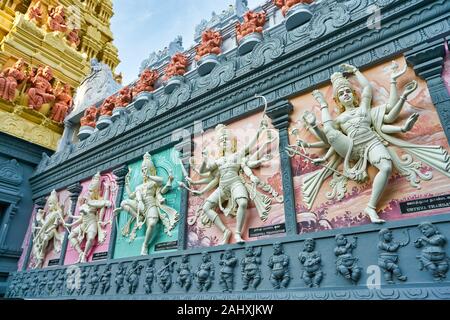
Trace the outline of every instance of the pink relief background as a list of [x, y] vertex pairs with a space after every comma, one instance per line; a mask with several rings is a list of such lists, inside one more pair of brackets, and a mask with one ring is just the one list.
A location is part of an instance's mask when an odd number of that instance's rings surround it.
[[[329, 200], [325, 197], [325, 193], [331, 190], [329, 184], [331, 177], [324, 182], [314, 203], [313, 207], [309, 210], [302, 204], [301, 186], [304, 174], [320, 169], [321, 167], [312, 165], [309, 161], [296, 155], [292, 160], [292, 164], [296, 204], [297, 220], [300, 225], [300, 233], [360, 225], [370, 223], [363, 211], [371, 194], [373, 178], [377, 171], [373, 167], [369, 167], [369, 181], [364, 184], [358, 184], [352, 180], [348, 182], [346, 195], [341, 201]], [[408, 82], [414, 79], [419, 83], [418, 89], [409, 97], [399, 118], [393, 125], [403, 125], [404, 121], [414, 112], [420, 113], [419, 119], [412, 131], [397, 136], [406, 141], [421, 145], [440, 145], [448, 151], [449, 147], [437, 114], [433, 105], [425, 82], [416, 76], [413, 71], [409, 68], [407, 73], [398, 80], [398, 90], [400, 95], [403, 91], [403, 86]], [[387, 220], [396, 220], [437, 214], [450, 211], [448, 208], [421, 212], [410, 214], [401, 214], [399, 203], [408, 200], [426, 198], [439, 195], [450, 194], [450, 180], [436, 170], [424, 167], [433, 172], [433, 179], [429, 181], [421, 181], [421, 189], [412, 188], [405, 178], [400, 176], [394, 171], [377, 207], [380, 217]], [[372, 107], [387, 103], [389, 97], [390, 77], [390, 62], [362, 71], [374, 87], [374, 97]], [[310, 142], [317, 141], [313, 135], [309, 133], [300, 120], [304, 111], [308, 110], [314, 112], [321, 123], [320, 107], [309, 92], [292, 100], [294, 111], [291, 117], [292, 121], [290, 129], [300, 128], [300, 139]], [[325, 96], [329, 104], [332, 116], [336, 118], [337, 112], [332, 96], [332, 88], [330, 84], [319, 89]], [[319, 149], [308, 149], [312, 158], [319, 157], [323, 151]], [[445, 78], [450, 81], [450, 64], [447, 58]], [[405, 63], [404, 57], [395, 59], [402, 68]], [[290, 143], [295, 144], [295, 138], [291, 134]], [[405, 153], [397, 149], [399, 156]], [[357, 87], [357, 96], [361, 92]], [[356, 88], [356, 83], [351, 79]]]
[[[250, 200], [242, 235], [243, 239], [250, 241], [271, 237], [281, 236], [285, 234], [283, 233], [268, 236], [254, 237], [248, 238], [248, 228], [253, 228], [280, 224], [285, 222], [284, 210], [283, 205], [272, 200], [272, 207], [268, 219], [264, 222], [260, 219], [252, 201]], [[219, 245], [222, 239], [222, 234], [214, 224], [208, 228], [202, 224], [199, 218], [195, 224], [191, 226], [188, 225], [188, 247], [206, 247]], [[275, 129], [276, 140], [269, 147], [270, 152], [274, 157], [272, 161], [264, 164], [261, 168], [253, 169], [254, 174], [263, 181], [270, 183], [275, 190], [282, 196], [282, 187], [278, 146], [278, 133]], [[257, 129], [262, 118], [262, 112], [247, 118], [227, 125], [238, 140], [237, 147], [238, 151], [256, 135]], [[201, 136], [194, 138], [195, 145], [193, 157], [197, 168], [200, 166], [202, 157], [201, 152], [205, 147], [208, 151], [210, 156], [217, 157], [217, 149], [214, 129], [210, 129]], [[195, 214], [196, 210], [201, 207], [205, 200], [214, 190], [200, 197], [189, 194], [188, 211], [188, 219], [192, 218]], [[236, 223], [235, 217], [226, 217], [218, 210], [220, 217], [224, 223], [234, 234]], [[190, 175], [194, 181], [199, 180], [199, 176], [191, 169]], [[199, 191], [206, 185], [195, 186]], [[230, 239], [230, 243], [234, 242], [233, 235]], [[259, 145], [265, 140], [260, 139]], [[254, 150], [259, 146], [257, 145]]]
[[[18, 269], [16, 270], [22, 270], [23, 265], [25, 261], [28, 249], [30, 243], [31, 233], [31, 228], [33, 223], [35, 219], [36, 209], [36, 205], [34, 205], [33, 208], [32, 213], [28, 227], [25, 236], [24, 240], [21, 247], [23, 251], [22, 252], [21, 256], [18, 262]], [[28, 266], [27, 269], [29, 269]]]
[[[114, 209], [114, 205], [117, 194], [117, 188], [116, 177], [111, 173], [104, 173], [101, 177], [101, 194], [105, 194], [104, 193], [105, 182], [110, 184], [110, 194], [109, 199], [113, 205], [109, 208], [106, 209], [104, 217], [105, 222], [111, 219], [112, 213]], [[88, 262], [92, 261], [93, 254], [101, 252], [107, 252], [109, 245], [111, 229], [111, 224], [109, 224], [105, 227], [106, 235], [106, 239], [103, 244], [95, 243], [87, 259]], [[67, 250], [65, 259], [64, 264], [67, 265], [73, 264], [77, 262], [79, 258], [79, 256], [75, 249], [72, 246], [70, 242], [68, 242]], [[81, 183], [83, 189], [79, 197], [76, 209], [74, 215], [77, 216], [79, 215], [79, 210], [80, 204], [83, 198], [87, 194], [87, 189], [91, 180], [90, 179]], [[81, 248], [84, 249], [85, 239], [81, 245]]]

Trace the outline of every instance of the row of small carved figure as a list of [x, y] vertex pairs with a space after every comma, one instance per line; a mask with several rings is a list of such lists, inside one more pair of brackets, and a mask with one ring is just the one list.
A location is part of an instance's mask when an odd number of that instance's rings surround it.
[[26, 97], [26, 103], [29, 108], [39, 111], [44, 104], [52, 104], [52, 110], [49, 116], [54, 122], [62, 123], [69, 110], [72, 105], [72, 100], [71, 89], [68, 84], [57, 82], [54, 88], [52, 82], [54, 78], [52, 70], [49, 66], [36, 68], [32, 67], [28, 70], [24, 61], [20, 58], [13, 66], [5, 68], [0, 73], [0, 99], [13, 103], [20, 97]]
[[[81, 268], [77, 267], [54, 271], [52, 276], [45, 274], [36, 282], [32, 274], [17, 274], [12, 281], [8, 291], [8, 297], [50, 296], [63, 294], [64, 282], [66, 286], [66, 295], [84, 295], [90, 285], [89, 295], [107, 294], [111, 288], [112, 264], [108, 264], [101, 274], [98, 265]], [[155, 275], [162, 292], [167, 293], [172, 286], [172, 274], [175, 270], [178, 274], [176, 283], [188, 293], [194, 282], [200, 292], [209, 290], [215, 278], [215, 267], [209, 252], [202, 252], [202, 261], [194, 273], [190, 264], [188, 255], [183, 255], [179, 266], [175, 267], [176, 263], [166, 256], [163, 260], [163, 265], [156, 271], [154, 259], [149, 259], [146, 264], [144, 285], [145, 293], [150, 295]], [[418, 227], [423, 235], [414, 242], [415, 248], [422, 248], [422, 252], [418, 257], [421, 270], [425, 269], [431, 273], [435, 281], [444, 281], [449, 266], [448, 259], [444, 249], [447, 239], [430, 222], [423, 222]], [[398, 252], [400, 248], [409, 244], [409, 238], [403, 242], [394, 242], [392, 232], [388, 229], [382, 229], [379, 233], [378, 250], [379, 248], [378, 265], [384, 273], [385, 281], [390, 284], [394, 283], [394, 276], [401, 281], [406, 281], [407, 277], [400, 270]], [[355, 284], [360, 280], [362, 270], [353, 254], [353, 250], [357, 247], [356, 236], [353, 242], [349, 242], [346, 236], [339, 234], [335, 236], [336, 246], [334, 250], [337, 273]], [[315, 248], [315, 239], [305, 239], [303, 251], [299, 253], [298, 259], [303, 268], [301, 278], [307, 287], [319, 287], [324, 276], [321, 255]], [[263, 278], [260, 266], [262, 249], [249, 246], [245, 248], [245, 256], [240, 260], [243, 291], [251, 288], [256, 290]], [[273, 253], [267, 263], [271, 273], [269, 279], [274, 289], [287, 288], [291, 279], [289, 271], [289, 256], [284, 253], [281, 242], [273, 244]], [[139, 286], [143, 265], [135, 260], [128, 269], [123, 261], [119, 264], [114, 276], [116, 293], [135, 294]], [[234, 288], [234, 269], [239, 263], [232, 249], [227, 249], [220, 256], [220, 264], [219, 282], [223, 292], [232, 292]], [[93, 270], [88, 281], [89, 269]]]
[[[60, 5], [53, 7], [46, 8], [41, 1], [37, 1], [34, 5], [30, 6], [26, 16], [28, 20], [33, 22], [39, 27], [46, 27], [48, 32], [60, 32], [66, 34], [66, 40], [70, 46], [76, 49], [79, 45], [81, 41], [79, 35], [79, 29], [69, 27], [69, 23], [67, 15], [64, 6]], [[47, 11], [47, 19], [45, 19], [45, 14]]]
[[[142, 92], [154, 92], [156, 84], [160, 76], [158, 70], [154, 69], [146, 69], [142, 71], [137, 82], [131, 87], [125, 87], [119, 92], [117, 96], [112, 96], [105, 99], [102, 105], [98, 110], [93, 106], [85, 110], [84, 116], [80, 121], [81, 126], [96, 128], [97, 116], [111, 117], [115, 109], [124, 107], [131, 103], [133, 99]], [[218, 62], [216, 56], [221, 53], [221, 46], [223, 39], [220, 33], [211, 29], [207, 29], [202, 33], [201, 42], [196, 48], [196, 53], [195, 60], [199, 62], [199, 66], [204, 65], [203, 69], [198, 68], [201, 75], [207, 75]], [[246, 36], [252, 34], [261, 34], [266, 21], [266, 12], [257, 13], [249, 11], [244, 14], [242, 23], [238, 22], [236, 25], [236, 35], [238, 43]], [[163, 81], [169, 81], [174, 78], [183, 76], [187, 71], [189, 63], [189, 58], [183, 53], [178, 52], [172, 56], [167, 66], [164, 71]], [[284, 16], [290, 8], [298, 4], [310, 4], [313, 0], [277, 0], [273, 2], [283, 10]], [[201, 62], [202, 58], [207, 56], [210, 60]], [[172, 91], [167, 86], [167, 94]], [[251, 49], [256, 43], [247, 48]], [[252, 50], [245, 49], [245, 53]]]

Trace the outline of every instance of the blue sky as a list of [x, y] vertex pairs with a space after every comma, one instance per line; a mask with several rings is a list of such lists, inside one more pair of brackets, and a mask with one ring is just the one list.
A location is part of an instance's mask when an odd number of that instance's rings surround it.
[[[234, 4], [236, 0], [113, 0], [114, 9], [115, 13], [111, 21], [111, 26], [114, 36], [114, 43], [119, 51], [120, 64], [116, 69], [116, 73], [123, 72], [123, 84], [127, 84], [137, 78], [141, 62], [152, 52], [160, 50], [166, 46], [178, 35], [183, 36], [183, 45], [186, 50], [194, 44], [193, 39], [196, 25], [203, 19], [209, 20], [213, 10], [218, 14], [227, 9], [230, 4]], [[248, 0], [249, 8], [254, 8], [259, 4], [264, 3], [266, 0]]]

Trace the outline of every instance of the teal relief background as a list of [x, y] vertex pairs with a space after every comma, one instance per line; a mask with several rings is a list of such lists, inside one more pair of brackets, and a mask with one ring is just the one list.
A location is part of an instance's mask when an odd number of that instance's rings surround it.
[[[179, 157], [179, 152], [173, 148], [155, 154], [151, 154], [154, 163], [157, 169], [157, 175], [164, 178], [164, 184], [166, 183], [171, 170], [174, 177], [172, 185], [172, 189], [163, 195], [166, 200], [165, 204], [180, 212], [181, 191], [178, 187], [178, 182], [182, 180], [182, 172]], [[122, 229], [126, 224], [130, 216], [127, 212], [121, 211], [117, 218], [117, 236], [114, 254], [114, 258], [119, 258], [135, 256], [139, 256], [142, 244], [144, 240], [146, 226], [144, 225], [141, 229], [137, 231], [135, 240], [130, 242], [129, 237], [122, 236]], [[170, 237], [164, 232], [164, 228], [160, 220], [149, 244], [149, 254], [156, 252], [169, 252], [177, 249], [163, 250], [156, 250], [156, 245], [168, 242], [177, 241], [178, 235], [179, 221], [175, 226]], [[142, 157], [139, 161], [129, 164], [130, 180], [130, 186], [132, 192], [136, 187], [143, 182], [141, 171]], [[128, 199], [129, 196], [125, 187], [123, 193], [123, 199]], [[134, 227], [133, 223], [130, 230]]]

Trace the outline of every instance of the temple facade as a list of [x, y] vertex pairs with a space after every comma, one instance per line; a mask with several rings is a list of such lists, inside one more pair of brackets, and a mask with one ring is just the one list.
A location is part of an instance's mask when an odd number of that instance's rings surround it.
[[446, 108], [450, 107], [450, 61], [448, 50], [450, 39], [450, 2], [443, 0], [274, 0], [249, 9], [243, 0], [195, 27], [196, 44], [185, 51], [180, 37], [142, 62], [139, 77], [129, 85], [101, 93], [99, 101], [87, 93], [102, 69], [94, 63], [90, 75], [78, 87], [79, 98], [68, 116], [58, 151], [44, 156], [29, 180], [32, 192], [27, 199], [34, 204], [25, 215], [31, 214], [17, 270], [9, 275], [6, 297], [30, 299], [367, 299], [450, 299], [448, 238], [450, 231], [450, 119]]
[[117, 50], [112, 43], [113, 37], [110, 28], [110, 19], [113, 14], [112, 1], [47, 0], [33, 1], [1, 0], [0, 5], [0, 221], [1, 225], [0, 258], [0, 294], [5, 294], [5, 282], [10, 271], [14, 270], [22, 251], [21, 246], [33, 208], [32, 193], [29, 179], [39, 163], [43, 153], [48, 157], [56, 150], [64, 129], [64, 120], [73, 108], [73, 97], [76, 89], [91, 71], [91, 60], [109, 69], [110, 75], [119, 62]]

